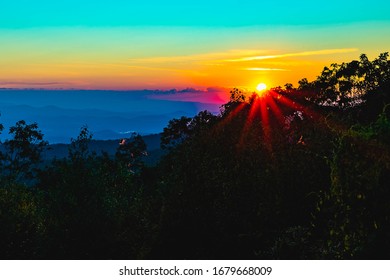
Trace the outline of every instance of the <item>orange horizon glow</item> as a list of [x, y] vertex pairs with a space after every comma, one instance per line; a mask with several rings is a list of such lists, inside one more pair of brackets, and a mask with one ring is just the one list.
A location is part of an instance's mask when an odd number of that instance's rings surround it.
[[[141, 42], [151, 40], [139, 34], [140, 45], [134, 44], [131, 39], [123, 39], [123, 34], [131, 30], [110, 29], [101, 31], [84, 29], [77, 30], [65, 29], [63, 30], [35, 31], [34, 35], [20, 31], [15, 33], [16, 38], [28, 38], [24, 45], [3, 44], [0, 48], [4, 56], [0, 66], [0, 87], [13, 88], [79, 89], [128, 90], [151, 89], [182, 89], [190, 87], [200, 89], [211, 87], [238, 88], [257, 88], [253, 81], [262, 81], [270, 88], [290, 83], [296, 84], [301, 78], [315, 79], [323, 67], [333, 62], [351, 57], [357, 58], [359, 54], [358, 48], [331, 48], [302, 50], [292, 47], [290, 51], [274, 49], [271, 43], [261, 49], [255, 48], [248, 48], [249, 44], [232, 44], [233, 48], [216, 47], [212, 50], [203, 49], [203, 45], [198, 46], [194, 43], [188, 50], [184, 51], [174, 44], [157, 49], [151, 45]], [[173, 39], [183, 35], [181, 30], [173, 34], [168, 33]], [[4, 42], [12, 41], [13, 37], [5, 33]], [[248, 41], [253, 34], [248, 31]], [[150, 36], [156, 31], [148, 30]], [[101, 41], [108, 36], [111, 40]]]

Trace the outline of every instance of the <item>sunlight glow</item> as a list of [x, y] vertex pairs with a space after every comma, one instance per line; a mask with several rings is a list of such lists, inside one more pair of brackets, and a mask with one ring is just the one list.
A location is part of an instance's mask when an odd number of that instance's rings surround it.
[[266, 89], [267, 87], [265, 83], [261, 83], [257, 85], [256, 89], [261, 92], [262, 91]]
[[[304, 113], [307, 118], [320, 118], [322, 117], [297, 101], [289, 98], [285, 95], [278, 92], [273, 89], [268, 90], [258, 91], [251, 101], [249, 113], [245, 124], [242, 129], [238, 148], [245, 147], [248, 135], [252, 132], [259, 128], [261, 129], [264, 146], [270, 153], [272, 155], [274, 146], [272, 144], [275, 139], [275, 135], [272, 129], [276, 126], [286, 129], [291, 129], [286, 124], [286, 118], [290, 117], [297, 112]], [[306, 145], [302, 135], [299, 135], [295, 138], [291, 138], [292, 143], [296, 143], [302, 145]], [[233, 119], [239, 112], [245, 108], [244, 102], [241, 107], [239, 106], [228, 116]], [[231, 119], [227, 118], [224, 120], [228, 121]]]

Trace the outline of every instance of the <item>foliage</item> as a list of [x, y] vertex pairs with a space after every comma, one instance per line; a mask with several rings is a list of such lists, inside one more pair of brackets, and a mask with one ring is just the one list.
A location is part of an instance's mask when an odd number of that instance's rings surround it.
[[9, 134], [13, 136], [13, 138], [4, 142], [3, 146], [6, 152], [0, 153], [1, 165], [3, 170], [2, 174], [9, 180], [21, 180], [32, 177], [34, 170], [34, 166], [40, 162], [41, 153], [47, 144], [47, 142], [43, 140], [43, 134], [38, 129], [37, 123], [27, 124], [22, 119], [9, 129]]
[[131, 172], [139, 172], [143, 165], [141, 159], [143, 156], [147, 156], [147, 148], [145, 143], [141, 135], [134, 133], [130, 139], [122, 139], [120, 143], [115, 156], [118, 161], [128, 167]]
[[359, 61], [355, 60], [348, 63], [343, 63], [339, 64], [335, 63], [329, 67], [325, 67], [320, 75], [311, 85], [301, 79], [301, 88], [312, 88], [316, 90], [316, 100], [328, 105], [335, 105], [342, 109], [344, 109], [356, 105], [364, 96], [368, 96], [383, 85], [389, 82], [390, 76], [390, 70], [388, 58], [388, 53], [382, 53], [379, 57], [371, 62], [370, 62], [365, 54], [361, 55]]
[[44, 223], [42, 214], [40, 210], [40, 193], [35, 190], [28, 187], [16, 184], [9, 185], [0, 187], [0, 235], [1, 259], [13, 259], [40, 258], [41, 245], [43, 241], [44, 231]]
[[195, 117], [191, 118], [183, 116], [179, 119], [174, 119], [169, 121], [168, 125], [164, 130], [161, 137], [161, 147], [164, 149], [171, 149], [180, 144], [187, 139], [196, 135], [202, 131], [207, 129], [214, 124], [217, 119], [217, 117], [207, 111], [200, 111]]
[[318, 203], [318, 212], [316, 219], [328, 220], [325, 233], [321, 231], [321, 235], [326, 237], [327, 241], [324, 245], [324, 252], [333, 258], [386, 258], [390, 256], [388, 250], [390, 237], [387, 230], [390, 217], [390, 207], [386, 201], [390, 194], [388, 187], [388, 181], [390, 177], [390, 150], [388, 138], [390, 126], [387, 118], [380, 116], [377, 122], [368, 128], [364, 127], [346, 132], [337, 140], [333, 158], [330, 163], [331, 171], [331, 189], [321, 196]]
[[75, 139], [71, 138], [71, 143], [69, 147], [69, 152], [68, 150], [70, 160], [75, 161], [79, 161], [87, 159], [90, 155], [89, 150], [89, 145], [91, 140], [93, 136], [89, 131], [87, 126], [83, 126], [80, 131], [79, 136]]

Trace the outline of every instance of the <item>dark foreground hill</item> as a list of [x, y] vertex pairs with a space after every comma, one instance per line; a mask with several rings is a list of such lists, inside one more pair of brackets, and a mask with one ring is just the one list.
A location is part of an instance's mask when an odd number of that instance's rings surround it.
[[[153, 166], [157, 164], [161, 157], [164, 153], [160, 147], [160, 142], [161, 134], [150, 134], [142, 137], [147, 147], [147, 156], [144, 156], [142, 159], [145, 164], [149, 166]], [[121, 139], [115, 140], [91, 140], [89, 144], [89, 152], [94, 153], [98, 155], [105, 153], [112, 157], [114, 156], [120, 143]], [[62, 159], [68, 157], [70, 144], [53, 144], [48, 146], [46, 150], [42, 154], [42, 159], [46, 162], [50, 161], [54, 159]]]

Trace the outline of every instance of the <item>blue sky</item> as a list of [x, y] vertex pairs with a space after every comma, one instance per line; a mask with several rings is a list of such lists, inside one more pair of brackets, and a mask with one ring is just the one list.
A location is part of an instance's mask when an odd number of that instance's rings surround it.
[[0, 19], [0, 27], [7, 28], [21, 28], [53, 26], [88, 26], [92, 27], [113, 26], [132, 26], [136, 25], [151, 26], [224, 26], [233, 27], [263, 25], [305, 25], [342, 24], [354, 22], [389, 20], [389, 12], [390, 6], [389, 1], [304, 1], [275, 0], [271, 1], [230, 0], [220, 1], [207, 1], [203, 0], [193, 1], [147, 1], [140, 3], [122, 0], [102, 1], [77, 1], [73, 0], [63, 1], [46, 1], [9, 0], [2, 3], [2, 13]]

